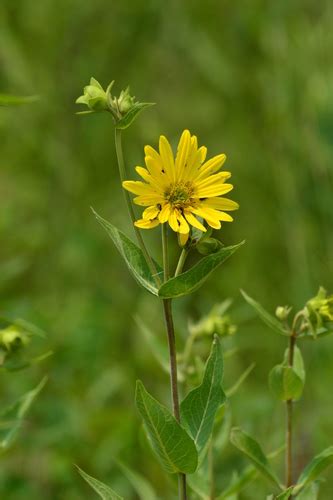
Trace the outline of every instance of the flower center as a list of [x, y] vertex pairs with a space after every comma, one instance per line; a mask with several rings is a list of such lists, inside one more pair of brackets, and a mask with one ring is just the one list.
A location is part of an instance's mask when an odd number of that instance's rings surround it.
[[169, 186], [165, 192], [165, 198], [174, 206], [183, 207], [191, 203], [191, 197], [194, 191], [192, 184], [188, 182], [183, 183], [176, 183]]

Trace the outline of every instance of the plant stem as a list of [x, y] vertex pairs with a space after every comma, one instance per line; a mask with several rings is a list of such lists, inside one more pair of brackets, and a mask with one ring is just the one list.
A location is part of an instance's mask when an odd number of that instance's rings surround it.
[[175, 273], [175, 277], [181, 274], [184, 265], [189, 252], [189, 250], [184, 248], [183, 248], [179, 259]]
[[[177, 358], [174, 328], [171, 299], [163, 299], [163, 307], [169, 348], [170, 370], [170, 379], [173, 413], [177, 421], [180, 422], [180, 413], [178, 387], [177, 366]], [[163, 257], [164, 279], [165, 280], [169, 279], [169, 270], [168, 247], [167, 228], [166, 224], [162, 224], [162, 243]], [[178, 479], [178, 490], [179, 500], [187, 500], [186, 482], [186, 478], [185, 474], [179, 474]]]
[[[293, 482], [293, 461], [292, 450], [293, 428], [293, 400], [291, 399], [286, 401], [286, 488], [292, 486]], [[289, 340], [289, 350], [288, 363], [291, 368], [293, 366], [294, 358], [294, 351], [296, 343], [296, 331], [293, 327]]]
[[[124, 189], [123, 191], [128, 210], [136, 235], [139, 245], [143, 253], [145, 259], [153, 277], [158, 287], [162, 284], [159, 276], [155, 265], [146, 247], [139, 229], [134, 224], [136, 219], [132, 202], [131, 198], [128, 191]], [[121, 182], [126, 180], [127, 176], [122, 147], [121, 129], [115, 128], [115, 145], [119, 171]]]

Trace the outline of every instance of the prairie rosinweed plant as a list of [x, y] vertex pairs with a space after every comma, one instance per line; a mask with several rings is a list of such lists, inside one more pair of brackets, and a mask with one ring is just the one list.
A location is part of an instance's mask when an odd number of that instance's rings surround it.
[[[137, 282], [149, 292], [159, 297], [162, 303], [168, 341], [170, 382], [173, 414], [148, 393], [141, 381], [136, 382], [136, 406], [144, 422], [145, 429], [156, 456], [167, 473], [178, 475], [178, 498], [183, 500], [188, 498], [186, 475], [193, 475], [204, 465], [216, 415], [225, 402], [226, 397], [222, 388], [223, 359], [218, 335], [212, 336], [211, 352], [204, 369], [200, 385], [189, 392], [181, 402], [179, 396], [177, 357], [172, 309], [172, 300], [194, 292], [203, 285], [212, 272], [239, 248], [241, 244], [226, 247], [217, 239], [212, 237], [212, 231], [221, 229], [221, 223], [233, 221], [228, 212], [238, 209], [238, 203], [222, 196], [234, 189], [227, 181], [232, 174], [220, 170], [227, 157], [222, 153], [206, 161], [207, 149], [203, 146], [198, 147], [198, 139], [187, 130], [182, 133], [175, 156], [169, 141], [162, 135], [159, 139], [158, 151], [149, 145], [145, 147], [145, 167], [137, 166], [136, 171], [143, 180], [129, 180], [132, 176], [127, 174], [122, 149], [122, 131], [132, 123], [140, 111], [152, 104], [138, 102], [130, 94], [129, 88], [121, 92], [119, 97], [112, 95], [113, 81], [105, 90], [94, 78], [76, 103], [88, 105], [89, 110], [84, 113], [109, 112], [113, 118], [115, 130], [115, 142], [120, 176], [129, 212], [137, 238], [137, 245], [113, 225], [95, 213], [98, 220], [107, 231]], [[141, 231], [155, 228], [161, 225], [161, 262], [155, 262], [146, 246]], [[179, 259], [173, 266], [169, 259], [169, 246], [174, 241], [179, 244]], [[193, 266], [184, 270], [189, 252], [203, 255]], [[80, 470], [84, 478], [99, 492], [106, 487]], [[144, 208], [141, 218], [136, 217], [133, 202]], [[121, 498], [114, 492], [108, 488], [110, 498]], [[128, 192], [135, 195], [134, 201]], [[166, 493], [165, 499], [171, 496]]]

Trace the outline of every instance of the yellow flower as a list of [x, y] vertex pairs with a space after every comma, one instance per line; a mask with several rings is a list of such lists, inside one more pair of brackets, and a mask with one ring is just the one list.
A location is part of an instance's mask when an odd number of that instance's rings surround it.
[[219, 171], [226, 159], [225, 154], [220, 154], [206, 161], [207, 148], [203, 146], [198, 147], [197, 137], [192, 135], [186, 129], [182, 134], [178, 145], [176, 159], [167, 138], [160, 135], [158, 152], [150, 146], [145, 146], [145, 159], [146, 169], [137, 165], [136, 170], [145, 182], [139, 181], [123, 181], [123, 187], [136, 195], [134, 202], [138, 205], [147, 207], [143, 212], [141, 219], [135, 222], [136, 226], [143, 229], [153, 228], [160, 224], [168, 223], [172, 230], [178, 233], [183, 245], [186, 241], [192, 226], [204, 232], [208, 229], [203, 225], [204, 220], [212, 229], [221, 229], [221, 222], [230, 222], [234, 220], [226, 211], [238, 210], [239, 206], [236, 202], [220, 196], [229, 192], [233, 189], [233, 185], [225, 182], [231, 176], [230, 172]]

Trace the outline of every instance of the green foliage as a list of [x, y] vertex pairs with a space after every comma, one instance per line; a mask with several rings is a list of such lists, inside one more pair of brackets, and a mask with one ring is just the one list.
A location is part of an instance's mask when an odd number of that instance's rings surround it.
[[181, 418], [183, 422], [193, 438], [199, 453], [204, 449], [211, 435], [212, 430], [216, 413], [221, 404], [225, 401], [225, 395], [222, 389], [223, 369], [223, 359], [219, 340], [217, 336], [214, 337], [210, 355], [206, 365], [202, 383], [200, 386], [194, 389], [189, 393], [181, 404]]
[[207, 280], [211, 273], [238, 249], [242, 246], [244, 242], [242, 242], [237, 245], [223, 248], [217, 252], [209, 255], [203, 258], [196, 264], [187, 271], [176, 277], [172, 278], [163, 284], [158, 291], [158, 295], [162, 298], [174, 298], [183, 296], [192, 293], [201, 287], [202, 284]]
[[230, 483], [222, 493], [218, 496], [216, 500], [223, 500], [230, 499], [234, 495], [240, 492], [246, 486], [255, 479], [258, 475], [256, 468], [252, 466], [247, 466], [244, 470], [233, 477]]
[[18, 106], [35, 102], [39, 100], [39, 96], [17, 96], [5, 94], [0, 94], [0, 106], [8, 107], [13, 106]]
[[275, 332], [285, 336], [289, 336], [289, 333], [276, 318], [265, 310], [262, 305], [249, 296], [245, 291], [241, 290], [242, 295], [249, 305], [256, 311], [258, 315], [266, 325], [270, 327]]
[[171, 414], [167, 408], [163, 406], [150, 395], [143, 386], [142, 382], [138, 381], [136, 391], [136, 404], [140, 414], [143, 419], [147, 433], [154, 451], [162, 466], [166, 472], [173, 473], [182, 473], [191, 474], [197, 469], [198, 456], [194, 442]]
[[121, 469], [124, 474], [132, 485], [140, 500], [157, 500], [156, 494], [153, 488], [149, 482], [140, 474], [134, 471], [123, 463], [118, 460], [117, 463]]
[[0, 418], [10, 419], [8, 424], [4, 424], [4, 428], [8, 427], [3, 436], [1, 436], [0, 443], [0, 452], [6, 451], [13, 442], [22, 426], [25, 418], [33, 403], [44, 387], [47, 381], [46, 376], [36, 387], [20, 397], [17, 401], [1, 412]]
[[238, 428], [233, 428], [231, 434], [230, 438], [233, 445], [246, 455], [254, 465], [261, 473], [265, 477], [270, 481], [280, 488], [280, 483], [277, 477], [273, 471], [270, 466], [267, 458], [257, 441], [248, 435]]
[[317, 479], [319, 475], [328, 467], [333, 464], [333, 446], [330, 446], [319, 454], [315, 456], [305, 468], [301, 474], [299, 478], [295, 487], [295, 492], [297, 492], [305, 487]]
[[136, 316], [135, 321], [139, 329], [146, 341], [148, 347], [163, 370], [167, 373], [169, 373], [170, 366], [169, 365], [169, 356], [167, 346], [163, 344], [156, 332], [153, 332], [143, 321], [140, 316]]
[[305, 380], [305, 373], [304, 364], [301, 352], [297, 346], [294, 347], [293, 365], [292, 367], [288, 365], [289, 355], [289, 349], [286, 351], [283, 364], [275, 366], [271, 371], [269, 375], [269, 384], [272, 391], [277, 398], [283, 401], [292, 400], [297, 400], [302, 396]]
[[100, 497], [104, 500], [123, 500], [122, 498], [109, 487], [100, 481], [96, 479], [89, 475], [76, 465], [77, 468], [79, 473], [82, 477]]
[[122, 130], [128, 128], [133, 122], [141, 112], [144, 109], [152, 106], [156, 103], [135, 103], [130, 109], [116, 124], [116, 128]]
[[314, 482], [310, 484], [302, 490], [301, 491], [297, 496], [297, 500], [317, 500], [319, 497], [319, 481], [314, 481]]
[[[125, 235], [110, 223], [101, 217], [93, 210], [94, 215], [98, 221], [106, 230], [118, 250], [125, 261], [129, 270], [138, 283], [151, 293], [158, 296], [158, 291], [154, 279], [151, 274], [149, 267], [140, 248], [135, 244]], [[160, 270], [159, 266], [156, 263], [156, 267]]]

